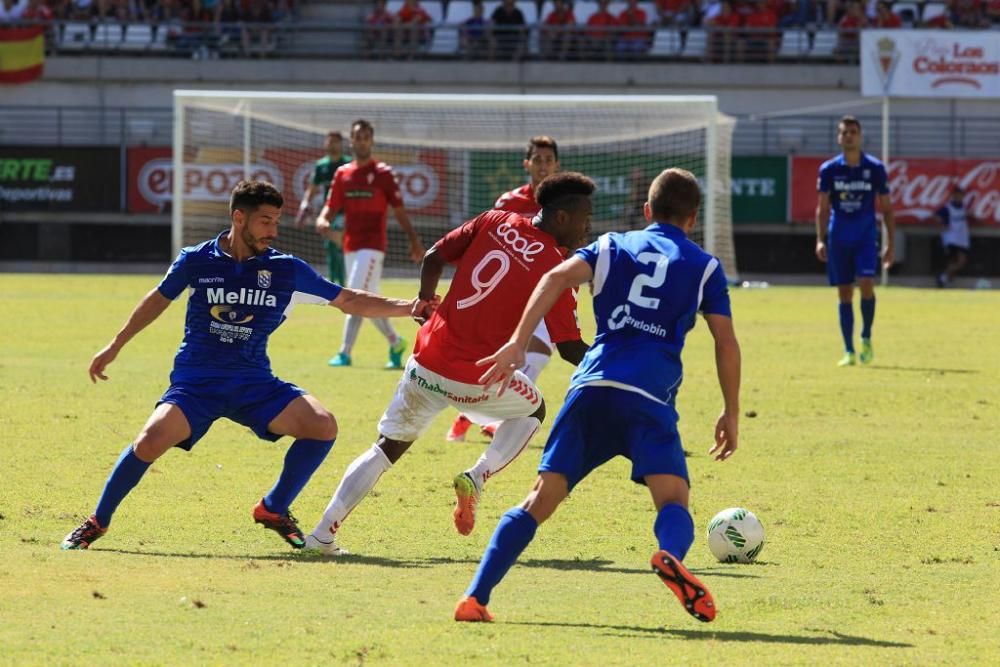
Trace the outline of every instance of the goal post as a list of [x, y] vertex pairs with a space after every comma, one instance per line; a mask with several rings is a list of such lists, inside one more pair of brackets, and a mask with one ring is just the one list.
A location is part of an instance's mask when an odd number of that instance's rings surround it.
[[[174, 94], [174, 168], [172, 222], [174, 250], [206, 239], [228, 226], [227, 195], [238, 180], [247, 177], [270, 180], [284, 192], [286, 216], [276, 246], [321, 265], [326, 250], [310, 224], [298, 229], [291, 223], [312, 175], [312, 167], [323, 154], [323, 140], [328, 131], [339, 130], [345, 138], [344, 154], [350, 156], [349, 129], [354, 119], [365, 118], [375, 126], [374, 157], [391, 165], [402, 190], [404, 203], [420, 237], [428, 246], [449, 230], [489, 208], [499, 195], [528, 181], [522, 162], [529, 137], [546, 134], [557, 141], [561, 169], [582, 172], [595, 180], [593, 234], [643, 228], [642, 207], [651, 178], [667, 167], [684, 167], [703, 181], [704, 202], [694, 240], [720, 258], [729, 278], [737, 278], [731, 216], [731, 148], [734, 119], [719, 112], [715, 96], [529, 95], [460, 95], [368, 93], [304, 93], [177, 90]], [[391, 275], [416, 275], [404, 236], [390, 214], [386, 270]], [[315, 215], [323, 205], [318, 197], [311, 207]]]

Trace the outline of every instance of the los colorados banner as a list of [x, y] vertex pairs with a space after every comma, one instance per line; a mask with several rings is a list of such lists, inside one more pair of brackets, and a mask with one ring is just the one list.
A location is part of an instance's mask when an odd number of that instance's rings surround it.
[[[888, 168], [889, 183], [896, 221], [902, 224], [926, 224], [928, 218], [946, 203], [955, 184], [959, 185], [965, 190], [967, 211], [979, 224], [1000, 225], [1000, 159], [972, 159], [902, 158], [892, 160]], [[814, 223], [817, 203], [817, 180], [819, 166], [828, 158], [815, 156], [793, 156], [791, 168], [792, 178], [791, 217], [794, 222]]]
[[973, 98], [1000, 98], [1000, 37], [996, 31], [910, 30], [866, 30], [861, 32], [861, 63], [862, 95], [867, 96]]

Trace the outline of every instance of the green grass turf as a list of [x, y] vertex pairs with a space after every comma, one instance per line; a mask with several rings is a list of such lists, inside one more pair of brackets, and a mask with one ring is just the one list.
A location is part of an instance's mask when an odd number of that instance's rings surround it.
[[[685, 354], [687, 377], [679, 398], [682, 438], [689, 451], [697, 538], [686, 563], [711, 587], [720, 609], [716, 622], [702, 625], [688, 616], [648, 568], [654, 513], [645, 490], [627, 481], [627, 463], [617, 460], [591, 475], [546, 525], [493, 596], [494, 625], [455, 624], [450, 618], [501, 513], [522, 499], [534, 476], [545, 432], [486, 489], [474, 534], [464, 539], [452, 528], [450, 479], [477, 459], [485, 443], [447, 444], [442, 437], [453, 414], [444, 414], [350, 517], [339, 538], [356, 555], [333, 561], [301, 555], [249, 520], [252, 504], [274, 483], [287, 443], [267, 444], [235, 424], [220, 421], [190, 455], [176, 450], [163, 457], [122, 505], [110, 532], [89, 552], [61, 552], [57, 544], [92, 508], [118, 452], [135, 436], [164, 387], [181, 331], [185, 304], [177, 304], [131, 343], [108, 370], [111, 381], [92, 387], [85, 369], [156, 278], [141, 276], [0, 275], [0, 304], [6, 323], [0, 354], [0, 662], [230, 663], [329, 662], [336, 664], [548, 663], [561, 664], [995, 664], [1000, 657], [997, 593], [1000, 570], [1000, 393], [1000, 293], [880, 289], [873, 367], [837, 368], [840, 350], [833, 289], [781, 288], [733, 292], [734, 307], [744, 360], [743, 417], [740, 451], [726, 464], [706, 457], [720, 403], [709, 335], [701, 323], [691, 334]], [[275, 373], [310, 390], [337, 415], [342, 436], [293, 509], [310, 530], [350, 461], [373, 442], [377, 419], [392, 395], [397, 373], [381, 370], [387, 346], [366, 323], [350, 370], [325, 366], [339, 344], [343, 316], [334, 309], [300, 305], [269, 346]], [[762, 518], [768, 541], [756, 565], [718, 565], [708, 551], [703, 530], [715, 511], [745, 505]], [[553, 416], [561, 403], [571, 368], [555, 359], [539, 382]], [[386, 293], [410, 295], [413, 282], [387, 281]], [[586, 298], [580, 314], [588, 340], [594, 329]], [[399, 328], [411, 342], [415, 325], [399, 320]]]

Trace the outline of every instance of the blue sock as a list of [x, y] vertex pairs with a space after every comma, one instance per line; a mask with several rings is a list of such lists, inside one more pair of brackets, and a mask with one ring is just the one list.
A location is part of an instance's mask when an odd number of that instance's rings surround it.
[[874, 294], [871, 299], [866, 299], [862, 298], [860, 301], [860, 308], [863, 322], [861, 338], [866, 339], [870, 339], [872, 326], [875, 314], [875, 310], [876, 300]]
[[123, 499], [138, 483], [151, 464], [141, 460], [134, 454], [132, 444], [129, 444], [121, 454], [106, 482], [94, 513], [99, 524], [103, 529], [109, 526], [112, 516]]
[[654, 532], [660, 548], [668, 552], [679, 560], [683, 560], [694, 540], [694, 527], [693, 520], [688, 510], [681, 505], [674, 503], [668, 503], [661, 508], [654, 523]]
[[270, 511], [279, 514], [287, 513], [290, 505], [304, 487], [314, 472], [322, 463], [333, 446], [334, 440], [297, 439], [289, 448], [284, 459], [284, 467], [277, 482], [264, 498], [265, 507]]
[[538, 526], [536, 520], [525, 509], [515, 508], [506, 512], [501, 519], [485, 551], [477, 571], [465, 595], [474, 596], [481, 605], [488, 604], [492, 590], [503, 578], [519, 556], [532, 540]]
[[852, 353], [854, 352], [853, 337], [854, 317], [852, 303], [839, 303], [839, 320], [846, 351]]

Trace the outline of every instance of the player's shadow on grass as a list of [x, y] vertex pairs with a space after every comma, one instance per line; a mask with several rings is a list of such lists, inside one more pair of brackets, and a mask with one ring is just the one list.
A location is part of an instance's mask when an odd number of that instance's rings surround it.
[[[298, 551], [281, 554], [231, 554], [187, 552], [142, 551], [131, 549], [104, 548], [94, 550], [137, 556], [201, 559], [223, 559], [239, 561], [251, 561], [296, 563], [307, 564], [334, 563], [371, 565], [388, 568], [425, 569], [443, 565], [475, 565], [479, 563], [479, 558], [432, 557], [407, 559], [353, 553], [335, 556], [325, 556], [319, 553]], [[585, 571], [621, 574], [637, 574], [648, 575], [651, 570], [640, 568], [613, 567], [613, 561], [601, 559], [579, 560], [539, 559], [527, 559], [518, 561], [517, 566], [568, 571]], [[714, 577], [757, 578], [757, 575], [709, 570], [691, 570], [700, 573], [707, 573]]]
[[687, 640], [706, 640], [710, 641], [780, 643], [804, 645], [821, 645], [866, 646], [884, 648], [912, 648], [913, 644], [874, 639], [831, 631], [816, 630], [823, 635], [787, 635], [751, 632], [699, 630], [692, 630], [671, 628], [560, 622], [500, 622], [504, 624], [595, 629], [600, 630], [617, 630], [623, 633], [608, 633], [630, 638], [643, 637], [655, 638], [670, 637]]
[[927, 373], [950, 374], [979, 374], [981, 370], [975, 369], [956, 369], [946, 368], [924, 367], [892, 366], [886, 366], [872, 365], [867, 367], [867, 370], [880, 370], [893, 371], [916, 372]]

